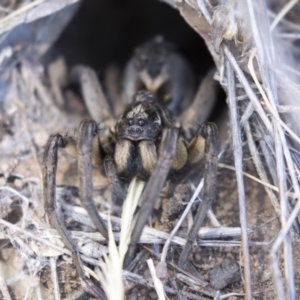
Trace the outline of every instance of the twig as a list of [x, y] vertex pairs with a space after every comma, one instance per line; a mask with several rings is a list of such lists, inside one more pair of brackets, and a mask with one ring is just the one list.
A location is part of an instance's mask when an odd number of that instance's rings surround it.
[[215, 291], [209, 287], [204, 287], [200, 285], [193, 279], [192, 278], [180, 273], [177, 273], [176, 276], [177, 279], [183, 282], [189, 286], [189, 288], [195, 291], [200, 292], [204, 295], [211, 297], [213, 297], [216, 295], [216, 291]]
[[227, 294], [222, 295], [221, 294], [220, 299], [225, 299], [236, 296], [239, 297], [243, 297], [246, 295], [242, 293], [229, 293]]
[[60, 300], [60, 293], [58, 281], [57, 271], [56, 267], [56, 263], [57, 257], [52, 257], [50, 258], [51, 276], [53, 284], [54, 292], [54, 296], [55, 300]]
[[[155, 286], [154, 285], [151, 279], [146, 279], [143, 277], [137, 274], [133, 273], [123, 270], [123, 279], [138, 283], [148, 288], [152, 288]], [[201, 300], [206, 300], [202, 297], [200, 297], [191, 293], [187, 293], [186, 291], [182, 291], [183, 294], [190, 299]], [[176, 293], [176, 291], [168, 286], [164, 285], [164, 291], [169, 294], [175, 295]]]
[[230, 120], [232, 132], [232, 138], [234, 153], [234, 160], [235, 164], [237, 181], [238, 189], [239, 207], [240, 213], [240, 219], [242, 235], [242, 242], [244, 273], [245, 283], [246, 299], [252, 300], [251, 281], [250, 261], [248, 243], [247, 228], [246, 211], [245, 198], [244, 183], [242, 173], [242, 147], [241, 143], [240, 130], [238, 120], [237, 109], [236, 104], [235, 83], [233, 70], [228, 60], [227, 59], [225, 63], [227, 75], [228, 89], [228, 102], [230, 109]]
[[[227, 237], [240, 236], [240, 227], [202, 227], [197, 235], [201, 239], [209, 239]], [[161, 243], [165, 243], [165, 240], [169, 239], [170, 234], [156, 229], [145, 226], [143, 233], [140, 239], [140, 243], [146, 244]], [[89, 226], [93, 227], [91, 220], [86, 216], [80, 216], [78, 211], [86, 212], [80, 207], [75, 207], [68, 205], [69, 215], [75, 220]], [[98, 232], [91, 232], [71, 231], [71, 235], [73, 239], [84, 238], [89, 238], [93, 240], [102, 242], [105, 241], [104, 237]], [[177, 236], [173, 236], [171, 242], [178, 245], [183, 245], [186, 240]], [[120, 218], [111, 216], [111, 220], [116, 224], [120, 224], [121, 221]], [[119, 232], [115, 232], [114, 235], [116, 240], [118, 240], [120, 236]], [[103, 216], [106, 214], [101, 214], [99, 215]], [[204, 246], [206, 241], [203, 241]], [[73, 211], [77, 211], [76, 213]]]
[[[199, 285], [203, 287], [207, 287], [209, 284], [208, 282], [204, 280], [199, 278], [200, 277], [195, 276], [192, 274], [183, 269], [178, 267], [176, 264], [171, 261], [169, 261], [168, 264], [174, 268], [177, 271], [189, 277], [195, 281]], [[190, 270], [192, 266], [193, 268], [195, 267], [191, 264], [193, 263], [188, 262], [188, 266]], [[212, 292], [214, 292], [213, 290]]]

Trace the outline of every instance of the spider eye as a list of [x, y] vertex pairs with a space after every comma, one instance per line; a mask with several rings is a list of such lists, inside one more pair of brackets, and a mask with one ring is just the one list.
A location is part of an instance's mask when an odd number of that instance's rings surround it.
[[129, 126], [133, 125], [133, 119], [128, 119], [128, 121], [127, 121]]
[[139, 119], [138, 122], [139, 127], [140, 126], [144, 126], [145, 124], [145, 120], [143, 119]]

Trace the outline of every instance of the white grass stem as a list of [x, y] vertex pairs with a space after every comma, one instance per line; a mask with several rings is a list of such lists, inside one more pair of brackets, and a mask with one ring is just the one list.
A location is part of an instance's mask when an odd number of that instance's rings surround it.
[[263, 122], [270, 134], [272, 134], [272, 127], [270, 121], [266, 115], [263, 109], [259, 100], [253, 90], [244, 73], [239, 66], [236, 60], [230, 51], [227, 46], [224, 46], [223, 51], [235, 72], [240, 82], [243, 86], [245, 90], [255, 109], [261, 118]]
[[166, 300], [164, 290], [163, 285], [159, 278], [157, 277], [153, 261], [152, 259], [148, 259], [147, 262], [149, 268], [153, 281], [156, 292], [159, 300]]
[[[278, 130], [275, 138], [276, 162], [278, 178], [278, 185], [280, 193], [281, 219], [282, 226], [283, 228], [286, 224], [288, 216], [288, 209], [286, 193], [286, 180], [285, 165], [283, 159], [283, 155], [280, 137]], [[295, 299], [294, 278], [293, 259], [292, 252], [291, 237], [291, 233], [287, 232], [285, 236], [283, 241], [284, 247], [284, 260], [285, 274], [287, 286], [288, 299], [293, 300]], [[275, 129], [279, 129], [278, 128], [275, 124]]]
[[51, 257], [50, 260], [51, 276], [53, 284], [54, 294], [54, 298], [55, 300], [59, 300], [61, 299], [60, 294], [59, 286], [58, 282], [57, 269], [56, 263], [57, 257]]
[[141, 195], [145, 184], [145, 182], [139, 180], [135, 177], [131, 182], [129, 186], [128, 193], [123, 205], [121, 220], [121, 226], [120, 243], [119, 252], [122, 259], [125, 257], [130, 241], [131, 234], [135, 224], [134, 215]]
[[199, 7], [201, 11], [207, 22], [211, 25], [212, 21], [211, 15], [210, 14], [205, 3], [204, 4], [203, 0], [197, 0], [198, 7]]
[[241, 136], [238, 119], [236, 102], [235, 85], [234, 74], [230, 64], [227, 59], [225, 63], [226, 68], [228, 87], [228, 102], [230, 110], [230, 120], [232, 132], [232, 140], [234, 152], [234, 159], [238, 189], [239, 208], [240, 214], [240, 219], [242, 235], [242, 250], [243, 254], [244, 276], [245, 282], [246, 300], [252, 300], [251, 281], [251, 277], [250, 262], [248, 240], [247, 230], [246, 209], [245, 196], [244, 183], [242, 171], [242, 149]]
[[285, 5], [279, 13], [275, 18], [272, 23], [270, 27], [270, 30], [273, 31], [278, 24], [284, 17], [293, 7], [294, 6], [300, 1], [298, 0], [292, 0], [285, 4]]

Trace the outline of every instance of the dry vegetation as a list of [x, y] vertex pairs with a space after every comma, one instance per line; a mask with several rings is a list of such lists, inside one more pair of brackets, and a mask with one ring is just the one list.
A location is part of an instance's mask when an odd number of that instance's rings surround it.
[[[177, 8], [183, 17], [204, 39], [218, 68], [216, 78], [226, 91], [230, 117], [231, 140], [220, 157], [218, 185], [219, 192], [204, 228], [200, 230], [198, 244], [192, 256], [192, 262], [185, 271], [175, 267], [178, 256], [185, 242], [184, 231], [168, 233], [161, 229], [145, 228], [141, 241], [143, 246], [137, 257], [141, 261], [131, 272], [123, 271], [124, 287], [127, 299], [158, 299], [156, 292], [161, 289], [160, 281], [151, 275], [145, 260], [151, 256], [156, 265], [168, 264], [168, 277], [162, 280], [165, 292], [170, 299], [235, 299], [239, 297], [259, 299], [296, 299], [300, 296], [299, 223], [297, 217], [300, 209], [299, 192], [300, 161], [299, 152], [299, 66], [300, 8], [297, 1], [241, 1], [227, 0], [226, 4], [213, 7], [208, 0], [164, 1]], [[86, 114], [85, 109], [75, 93], [70, 89], [62, 93], [68, 71], [61, 59], [47, 66], [41, 65], [39, 58], [51, 44], [28, 45], [23, 43], [2, 46], [1, 42], [17, 25], [31, 22], [44, 16], [53, 14], [77, 1], [19, 1], [7, 0], [0, 4], [0, 97], [0, 234], [1, 238], [0, 261], [0, 289], [4, 299], [57, 299], [83, 296], [70, 255], [55, 230], [49, 227], [45, 218], [41, 193], [41, 156], [49, 134], [53, 132], [73, 132]], [[58, 211], [63, 210], [62, 215], [88, 266], [86, 271], [95, 278], [101, 277], [101, 256], [111, 251], [107, 247], [101, 234], [93, 231], [93, 225], [79, 201], [76, 178], [76, 161], [61, 152], [57, 178]], [[101, 215], [107, 219], [107, 213], [115, 208], [110, 204], [106, 181], [96, 169], [94, 200], [101, 209]], [[111, 217], [112, 227], [118, 241], [121, 220], [117, 217]], [[187, 212], [201, 190], [201, 181], [184, 215], [190, 222], [191, 214]], [[68, 100], [68, 110], [63, 105], [65, 96]], [[152, 248], [151, 244], [165, 245]]]

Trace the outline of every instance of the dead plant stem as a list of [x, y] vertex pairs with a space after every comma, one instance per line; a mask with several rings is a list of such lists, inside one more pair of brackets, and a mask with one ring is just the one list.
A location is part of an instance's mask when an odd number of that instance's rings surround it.
[[227, 59], [225, 63], [227, 77], [228, 87], [228, 102], [230, 110], [230, 120], [232, 132], [232, 140], [234, 152], [234, 160], [235, 164], [237, 181], [238, 189], [239, 207], [240, 213], [240, 219], [242, 235], [242, 244], [243, 258], [244, 272], [245, 288], [246, 300], [252, 300], [251, 281], [251, 277], [250, 262], [248, 240], [247, 230], [246, 209], [244, 185], [242, 170], [242, 148], [238, 118], [237, 111], [235, 87], [235, 82], [234, 73], [229, 61]]

